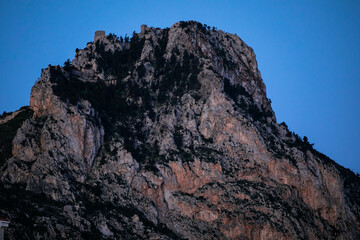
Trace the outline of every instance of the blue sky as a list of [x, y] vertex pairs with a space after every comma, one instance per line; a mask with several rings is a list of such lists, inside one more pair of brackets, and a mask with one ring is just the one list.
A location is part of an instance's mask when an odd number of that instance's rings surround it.
[[157, 27], [169, 27], [174, 23], [181, 20], [196, 20], [231, 33], [237, 33], [256, 53], [260, 71], [267, 88], [267, 92], [279, 122], [285, 121], [291, 130], [302, 136], [306, 135], [316, 148], [342, 165], [360, 173], [360, 123], [360, 1], [186, 1], [63, 1], [12, 1], [0, 0], [0, 26], [2, 34], [0, 40], [0, 114], [4, 111], [13, 111], [29, 103], [31, 88], [39, 76], [42, 68], [46, 68], [48, 64], [61, 65], [66, 59], [74, 57], [75, 49], [85, 47], [86, 43], [92, 41], [95, 30], [102, 30], [120, 35], [131, 34], [134, 30], [138, 32], [141, 24]]

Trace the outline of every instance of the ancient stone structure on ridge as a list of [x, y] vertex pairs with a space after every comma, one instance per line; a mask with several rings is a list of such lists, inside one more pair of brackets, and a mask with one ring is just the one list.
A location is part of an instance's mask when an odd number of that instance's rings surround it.
[[141, 26], [141, 32], [143, 35], [146, 31], [147, 27], [148, 26], [144, 24], [142, 25]]
[[98, 40], [105, 38], [105, 31], [96, 31], [95, 34], [94, 38], [94, 42], [96, 42]]

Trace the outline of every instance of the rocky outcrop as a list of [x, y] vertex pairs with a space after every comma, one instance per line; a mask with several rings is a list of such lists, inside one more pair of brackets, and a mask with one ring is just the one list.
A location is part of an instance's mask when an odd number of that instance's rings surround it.
[[1, 179], [0, 214], [12, 221], [6, 236], [12, 240], [21, 237], [37, 239], [86, 239], [90, 238], [115, 239], [358, 239], [360, 235], [360, 178], [316, 150], [309, 143], [290, 131], [284, 123], [278, 124], [270, 105], [253, 50], [237, 36], [207, 27], [197, 22], [178, 22], [170, 28], [164, 29], [146, 27], [130, 39], [119, 38], [112, 34], [87, 44], [86, 48], [77, 51], [74, 60], [63, 67], [50, 67], [44, 70], [40, 79], [32, 88], [30, 105], [34, 116], [22, 124], [12, 142], [12, 157], [7, 159], [1, 169]]
[[26, 190], [37, 192], [45, 192], [51, 196], [54, 200], [63, 200], [68, 198], [73, 199], [73, 194], [69, 191], [70, 187], [68, 179], [70, 177], [80, 182], [84, 182], [89, 174], [95, 157], [100, 147], [103, 143], [104, 130], [96, 113], [88, 101], [79, 101], [76, 106], [67, 103], [62, 101], [53, 93], [50, 80], [50, 70], [48, 69], [42, 73], [42, 76], [32, 89], [31, 94], [30, 106], [33, 111], [33, 118], [26, 120], [22, 126], [18, 131], [13, 141], [12, 153], [13, 157], [7, 161], [4, 172], [0, 178], [8, 184], [26, 184]]

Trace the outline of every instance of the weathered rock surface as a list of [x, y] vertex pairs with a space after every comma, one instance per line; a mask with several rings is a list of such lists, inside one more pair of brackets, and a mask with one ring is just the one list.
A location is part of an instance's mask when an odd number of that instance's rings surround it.
[[50, 67], [44, 70], [40, 79], [32, 88], [30, 106], [34, 115], [20, 126], [12, 142], [12, 157], [3, 160], [0, 170], [0, 215], [9, 219], [11, 224], [6, 233], [8, 239], [89, 239], [93, 238], [108, 239], [360, 239], [360, 178], [315, 150], [309, 143], [288, 130], [286, 124], [278, 124], [270, 105], [253, 50], [235, 35], [207, 28], [198, 22], [177, 22], [170, 29], [148, 28], [129, 39], [118, 38], [111, 34], [88, 43], [85, 49], [78, 50], [72, 63], [61, 67]]

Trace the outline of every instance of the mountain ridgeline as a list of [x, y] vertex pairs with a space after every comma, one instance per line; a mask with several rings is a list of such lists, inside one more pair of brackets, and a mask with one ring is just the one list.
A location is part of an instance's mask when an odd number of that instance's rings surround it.
[[313, 148], [312, 144], [289, 130], [285, 123], [278, 124], [265, 89], [253, 50], [237, 36], [193, 21], [175, 23], [171, 28], [160, 29], [142, 25], [141, 32], [125, 38], [102, 32], [96, 33], [94, 42], [89, 42], [84, 49], [76, 49], [75, 59], [64, 62], [64, 66], [50, 66], [42, 71], [41, 77], [32, 88], [29, 108], [24, 108], [0, 119], [0, 217], [11, 220], [5, 234], [7, 239], [274, 239], [360, 239], [360, 178]]

